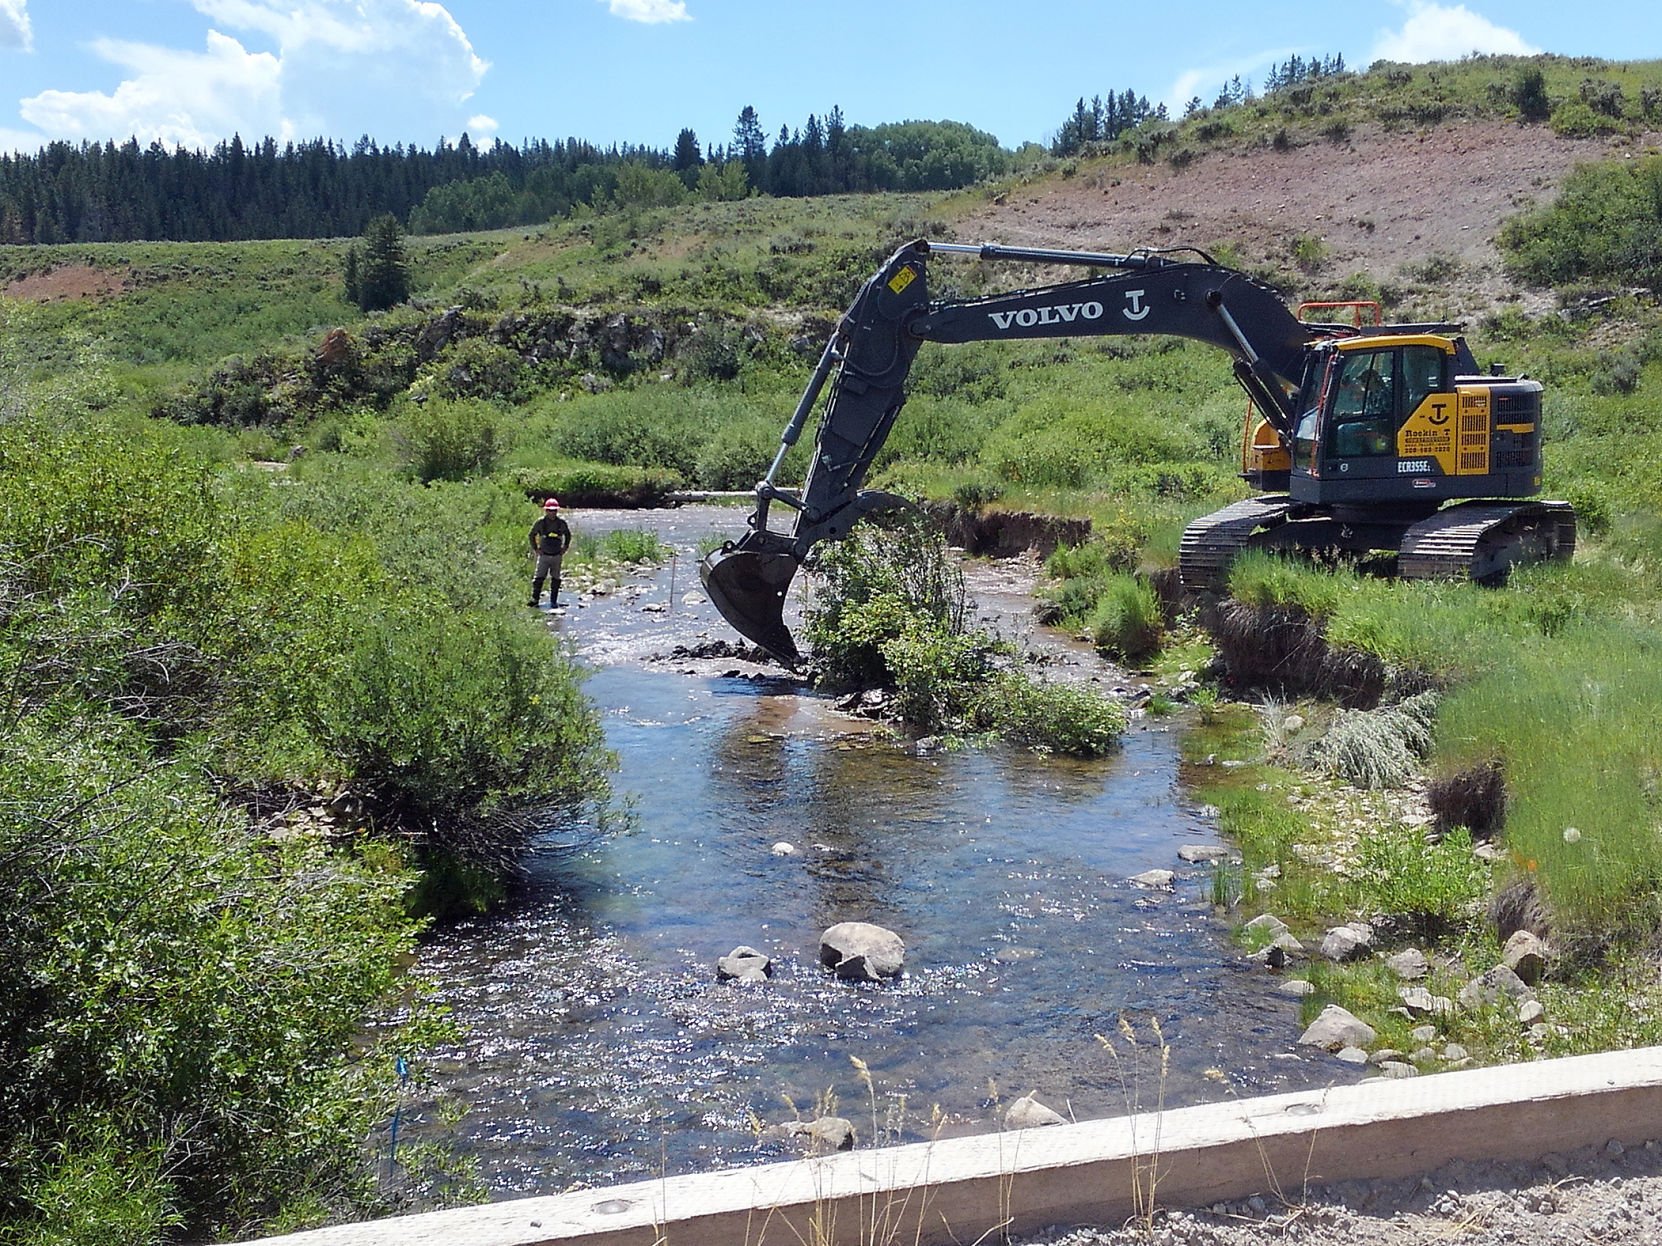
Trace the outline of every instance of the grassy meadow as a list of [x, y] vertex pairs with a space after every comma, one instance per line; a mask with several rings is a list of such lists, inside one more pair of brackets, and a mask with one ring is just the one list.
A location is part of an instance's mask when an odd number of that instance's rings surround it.
[[[467, 1178], [437, 1159], [397, 1189], [377, 1179], [363, 1143], [388, 1117], [396, 1058], [416, 1059], [440, 1020], [402, 997], [398, 967], [431, 912], [489, 901], [526, 850], [525, 809], [602, 800], [608, 762], [579, 671], [521, 606], [529, 499], [652, 501], [674, 487], [746, 488], [759, 477], [838, 313], [881, 259], [910, 237], [942, 237], [1010, 183], [947, 196], [852, 196], [593, 213], [530, 229], [407, 240], [414, 299], [367, 316], [343, 297], [345, 241], [0, 248], [0, 392], [0, 884], [13, 899], [0, 944], [0, 1110], [20, 1127], [0, 1141], [0, 1237], [29, 1244], [227, 1239], [467, 1196]], [[1221, 676], [1196, 692], [1191, 754], [1251, 762], [1205, 786], [1246, 861], [1213, 888], [1235, 919], [1272, 908], [1304, 933], [1361, 914], [1485, 969], [1498, 950], [1485, 907], [1500, 889], [1527, 882], [1548, 911], [1561, 956], [1544, 991], [1557, 1031], [1547, 1051], [1658, 1039], [1641, 971], [1662, 933], [1662, 313], [1628, 275], [1662, 272], [1662, 157], [1635, 149], [1629, 159], [1578, 173], [1550, 207], [1524, 209], [1499, 235], [1510, 277], [1549, 311], [1504, 302], [1467, 328], [1478, 360], [1500, 358], [1546, 383], [1547, 496], [1572, 499], [1583, 518], [1574, 564], [1522, 571], [1506, 589], [1398, 582], [1256, 558], [1241, 561], [1230, 588], [1241, 609], [1302, 619], [1344, 668], [1375, 672], [1384, 704], [1345, 708], [1303, 692], [1272, 701]], [[1123, 662], [1168, 672], [1205, 670], [1213, 642], [1157, 592], [1187, 521], [1248, 492], [1234, 474], [1244, 403], [1221, 354], [1176, 340], [1082, 340], [924, 348], [872, 483], [932, 499], [1091, 518], [1091, 542], [1054, 557], [1047, 592], [1057, 619]], [[1341, 75], [1126, 137], [1109, 149], [1026, 170], [1025, 186], [1216, 148], [1275, 147], [1347, 136], [1364, 123], [1419, 127], [1482, 116], [1618, 138], [1642, 131], [1662, 106], [1662, 65], [1498, 58]], [[994, 665], [972, 644], [891, 617], [895, 594], [880, 583], [819, 637], [840, 661], [878, 663], [920, 716], [1088, 752], [1110, 747], [1121, 720], [1009, 683], [996, 704], [964, 701], [943, 671], [985, 682]], [[1398, 817], [1402, 783], [1503, 775], [1503, 823], [1434, 835]], [[1318, 973], [1318, 993], [1377, 1017], [1395, 998], [1376, 972]], [[1487, 1012], [1453, 1031], [1488, 1059], [1538, 1052]], [[1425, 270], [1411, 287], [1372, 281], [1389, 315], [1409, 316], [1460, 275]], [[937, 293], [964, 297], [1027, 279], [940, 262]], [[288, 813], [347, 798], [351, 813], [295, 828]], [[1494, 834], [1499, 859], [1474, 860], [1471, 835]], [[1314, 850], [1343, 850], [1345, 870], [1311, 866]], [[597, 544], [576, 558], [652, 556]], [[806, 443], [786, 458], [787, 479], [807, 465]], [[1229, 239], [1191, 239], [1223, 256]]]

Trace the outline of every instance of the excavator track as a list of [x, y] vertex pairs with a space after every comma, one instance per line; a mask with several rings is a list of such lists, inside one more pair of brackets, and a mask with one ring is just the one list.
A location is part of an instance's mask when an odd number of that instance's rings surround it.
[[1182, 587], [1189, 592], [1216, 592], [1226, 588], [1230, 563], [1249, 543], [1255, 532], [1285, 522], [1295, 503], [1286, 495], [1268, 495], [1239, 502], [1192, 521], [1185, 529], [1180, 544], [1179, 564]]
[[1530, 503], [1467, 503], [1449, 507], [1409, 527], [1401, 542], [1397, 566], [1398, 576], [1409, 579], [1469, 579], [1480, 582], [1500, 582], [1514, 565], [1571, 558], [1575, 547], [1576, 523], [1573, 507], [1567, 502], [1550, 501]]

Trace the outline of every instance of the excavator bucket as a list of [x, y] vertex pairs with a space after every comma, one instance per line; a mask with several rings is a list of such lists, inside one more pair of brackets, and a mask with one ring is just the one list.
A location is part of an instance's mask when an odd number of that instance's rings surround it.
[[789, 666], [795, 666], [801, 657], [783, 618], [785, 597], [799, 564], [791, 554], [738, 549], [730, 545], [707, 555], [700, 566], [700, 577], [710, 599], [726, 620], [742, 635]]

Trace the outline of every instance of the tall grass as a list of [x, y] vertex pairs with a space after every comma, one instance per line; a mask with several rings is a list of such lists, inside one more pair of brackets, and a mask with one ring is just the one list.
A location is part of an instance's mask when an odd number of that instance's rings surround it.
[[1516, 873], [1534, 876], [1566, 938], [1593, 950], [1655, 928], [1662, 918], [1662, 803], [1658, 796], [1662, 762], [1662, 643], [1650, 604], [1631, 601], [1636, 584], [1647, 584], [1657, 551], [1642, 525], [1595, 560], [1519, 571], [1508, 590], [1487, 590], [1468, 585], [1389, 582], [1321, 572], [1260, 554], [1237, 561], [1231, 591], [1254, 604], [1298, 604], [1323, 623], [1328, 644], [1375, 652], [1398, 666], [1431, 673], [1450, 688], [1438, 711], [1432, 767], [1447, 774], [1499, 759], [1510, 788], [1504, 837]]
[[1659, 794], [1662, 759], [1662, 638], [1651, 628], [1612, 619], [1582, 624], [1514, 648], [1475, 680], [1450, 692], [1438, 722], [1438, 760], [1453, 769], [1492, 756], [1503, 760], [1511, 796], [1504, 834], [1514, 872], [1534, 877], [1566, 939], [1588, 951], [1650, 932], [1662, 919], [1662, 799]]
[[1108, 579], [1087, 621], [1094, 643], [1099, 650], [1114, 658], [1135, 662], [1143, 661], [1158, 650], [1164, 630], [1158, 602], [1152, 589], [1146, 582], [1127, 575], [1117, 575]]

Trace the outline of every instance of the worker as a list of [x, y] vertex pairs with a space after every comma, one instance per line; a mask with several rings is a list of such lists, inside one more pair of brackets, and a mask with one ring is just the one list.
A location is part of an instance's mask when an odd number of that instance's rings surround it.
[[562, 557], [573, 540], [570, 526], [559, 516], [560, 505], [557, 499], [551, 496], [543, 502], [543, 513], [530, 529], [529, 540], [532, 553], [535, 559], [535, 571], [528, 606], [538, 606], [545, 577], [550, 581], [550, 608], [559, 608]]
[[1371, 367], [1360, 371], [1351, 371], [1344, 379], [1335, 409], [1337, 413], [1349, 415], [1368, 414], [1378, 414], [1384, 409], [1382, 405], [1385, 395], [1384, 383], [1380, 374]]

